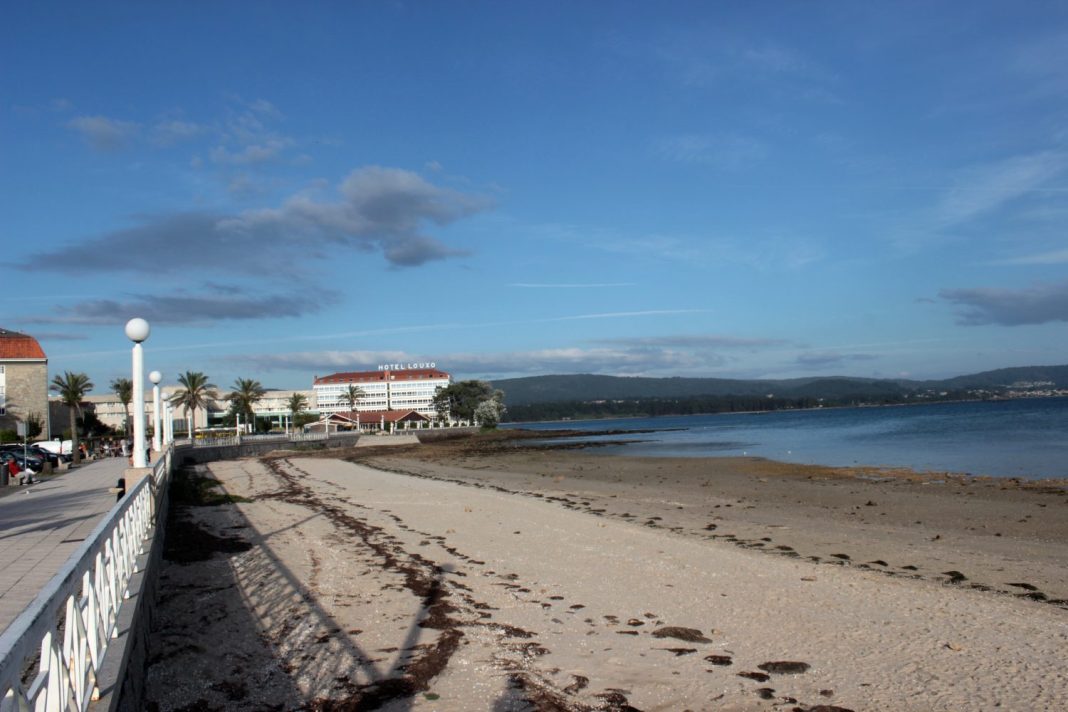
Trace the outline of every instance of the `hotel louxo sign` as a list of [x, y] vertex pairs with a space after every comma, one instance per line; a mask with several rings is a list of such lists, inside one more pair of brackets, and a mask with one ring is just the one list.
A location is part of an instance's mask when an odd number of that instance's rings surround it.
[[420, 369], [431, 369], [436, 368], [436, 362], [423, 362], [421, 363], [393, 364], [384, 364], [376, 366], [378, 371], [398, 371]]

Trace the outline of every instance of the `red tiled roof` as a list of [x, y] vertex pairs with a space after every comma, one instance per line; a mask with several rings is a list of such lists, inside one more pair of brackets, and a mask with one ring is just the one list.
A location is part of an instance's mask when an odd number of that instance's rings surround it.
[[36, 339], [30, 336], [0, 328], [0, 359], [47, 359], [46, 355]]
[[331, 383], [337, 383], [341, 384], [365, 382], [379, 382], [389, 380], [397, 381], [414, 380], [423, 380], [437, 378], [449, 378], [450, 374], [436, 369], [409, 369], [405, 370], [388, 371], [384, 370], [380, 371], [343, 372], [315, 378], [314, 385], [319, 385]]

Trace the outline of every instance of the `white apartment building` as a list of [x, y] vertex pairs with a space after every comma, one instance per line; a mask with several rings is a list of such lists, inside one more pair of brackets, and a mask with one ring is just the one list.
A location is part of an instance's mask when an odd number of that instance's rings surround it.
[[350, 384], [359, 387], [364, 393], [355, 407], [358, 412], [413, 410], [430, 418], [437, 416], [432, 401], [438, 389], [448, 387], [451, 383], [451, 375], [433, 367], [419, 368], [408, 367], [401, 364], [390, 364], [375, 371], [345, 372], [314, 378], [313, 390], [316, 395], [317, 410], [324, 415], [351, 411], [346, 397]]

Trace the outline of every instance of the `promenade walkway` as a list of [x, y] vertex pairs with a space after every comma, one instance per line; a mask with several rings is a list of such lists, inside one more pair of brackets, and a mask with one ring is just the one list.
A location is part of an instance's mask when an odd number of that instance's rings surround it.
[[36, 485], [0, 487], [0, 631], [4, 630], [26, 607], [91, 532], [115, 503], [117, 496], [109, 491], [129, 466], [126, 458], [115, 457], [82, 464], [77, 468], [46, 477]]

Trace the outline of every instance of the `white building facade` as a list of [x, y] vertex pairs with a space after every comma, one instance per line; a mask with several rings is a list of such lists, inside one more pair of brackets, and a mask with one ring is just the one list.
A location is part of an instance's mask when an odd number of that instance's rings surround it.
[[437, 391], [451, 385], [451, 375], [434, 367], [410, 368], [400, 364], [391, 364], [374, 371], [344, 372], [315, 378], [313, 384], [317, 409], [322, 415], [351, 411], [347, 395], [350, 386], [356, 386], [364, 393], [356, 404], [356, 411], [362, 412], [413, 410], [429, 418], [437, 416], [432, 401]]
[[[281, 429], [290, 415], [289, 402], [291, 396], [298, 393], [305, 396], [307, 405], [304, 412], [318, 414], [315, 399], [315, 392], [310, 390], [267, 390], [259, 401], [251, 406], [256, 418], [268, 418], [274, 426]], [[114, 393], [85, 396], [83, 403], [96, 414], [97, 418], [106, 425], [122, 432], [128, 411]], [[206, 408], [197, 411], [197, 428], [212, 427], [212, 421], [222, 417], [230, 407], [229, 397], [232, 393], [223, 391], [217, 399], [207, 399]], [[186, 432], [188, 413], [182, 406], [173, 406], [173, 416], [176, 429], [181, 432]], [[147, 423], [151, 424], [153, 415], [153, 396], [150, 388], [146, 388], [144, 406]], [[181, 386], [169, 385], [161, 388], [161, 403], [169, 401]], [[130, 416], [134, 411], [134, 403], [129, 404]]]

